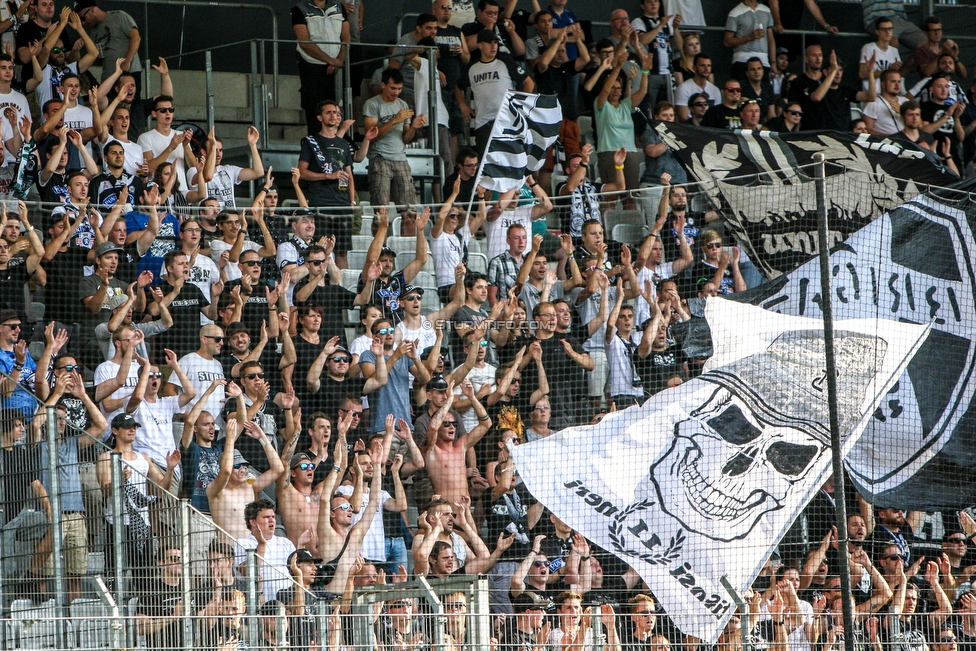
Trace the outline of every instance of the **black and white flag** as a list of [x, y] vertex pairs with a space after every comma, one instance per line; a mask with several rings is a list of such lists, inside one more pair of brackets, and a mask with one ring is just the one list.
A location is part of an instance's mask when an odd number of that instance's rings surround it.
[[[967, 181], [954, 188], [923, 195], [885, 214], [835, 247], [830, 257], [834, 318], [878, 318], [917, 323], [933, 323], [933, 331], [903, 375], [875, 411], [863, 436], [846, 457], [847, 468], [860, 493], [876, 504], [894, 504], [912, 510], [962, 509], [976, 504], [976, 434], [972, 425], [976, 416], [976, 264], [976, 203], [971, 198], [976, 184]], [[790, 273], [737, 297], [780, 313], [821, 318], [820, 265], [816, 257]]]
[[826, 155], [826, 189], [831, 247], [891, 209], [927, 190], [929, 185], [948, 186], [959, 180], [930, 152], [905, 141], [862, 134], [825, 131], [782, 133], [703, 129], [661, 121], [653, 126], [688, 172], [690, 180], [698, 180], [714, 205], [719, 207], [726, 225], [767, 280], [788, 272], [817, 254], [817, 210], [812, 156], [819, 151]]
[[[831, 459], [822, 321], [779, 315], [756, 307], [710, 298], [705, 311], [713, 332], [715, 354], [700, 377], [651, 397], [644, 405], [609, 414], [597, 425], [571, 428], [511, 450], [520, 475], [533, 496], [576, 531], [629, 564], [640, 574], [682, 632], [713, 643], [736, 608], [720, 580], [725, 576], [740, 593], [750, 586], [779, 540], [824, 481]], [[881, 319], [838, 321], [835, 325], [839, 418], [845, 449], [853, 442], [923, 341], [928, 328]]]
[[555, 95], [542, 95], [508, 91], [493, 125], [491, 136], [484, 158], [478, 184], [500, 193], [521, 187], [526, 177], [541, 168], [546, 159], [546, 151], [558, 138], [562, 120], [561, 108]]

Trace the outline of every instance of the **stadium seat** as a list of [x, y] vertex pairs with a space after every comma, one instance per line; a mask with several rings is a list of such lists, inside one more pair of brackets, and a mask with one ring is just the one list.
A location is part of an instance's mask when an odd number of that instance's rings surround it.
[[467, 247], [469, 254], [474, 253], [482, 253], [482, 246], [481, 242], [475, 238], [469, 240]]
[[469, 253], [467, 268], [469, 272], [477, 272], [483, 274], [487, 273], [488, 262], [486, 254], [481, 253]]
[[349, 268], [341, 270], [341, 280], [340, 282], [341, 286], [351, 291], [356, 291], [358, 280], [361, 273], [361, 268]]
[[371, 235], [352, 235], [352, 246], [354, 250], [367, 250], [372, 242], [373, 238]]
[[644, 218], [638, 210], [630, 210], [610, 209], [604, 212], [604, 224], [606, 232], [613, 233], [614, 227], [619, 224], [641, 225], [646, 223]]
[[350, 269], [362, 270], [366, 262], [367, 250], [350, 250], [347, 254], [347, 267]]
[[612, 236], [613, 240], [635, 246], [639, 246], [650, 232], [650, 230], [646, 225], [640, 224], [618, 224], [613, 227]]
[[420, 286], [427, 292], [433, 292], [436, 296], [437, 290], [437, 284], [435, 274], [427, 271], [420, 271], [412, 282], [413, 285]]
[[69, 611], [75, 631], [76, 639], [76, 648], [81, 649], [92, 649], [111, 648], [110, 610], [98, 599], [77, 599], [70, 604]]
[[372, 227], [372, 215], [367, 215], [365, 211], [363, 213], [362, 222], [359, 235], [368, 235], [372, 237], [371, 229]]
[[592, 117], [586, 116], [579, 116], [577, 120], [580, 132], [580, 142], [581, 146], [588, 143], [596, 146], [595, 136], [593, 128]]
[[399, 236], [395, 235], [387, 238], [386, 246], [394, 251], [398, 254], [398, 260], [400, 254], [407, 253], [415, 253], [417, 244], [417, 240], [415, 236]]
[[[404, 268], [416, 258], [415, 249], [411, 249], [398, 254], [396, 262], [396, 269], [400, 270]], [[422, 268], [425, 271], [432, 273], [435, 271], [433, 257], [428, 255], [427, 261]], [[411, 240], [415, 238], [407, 238]]]

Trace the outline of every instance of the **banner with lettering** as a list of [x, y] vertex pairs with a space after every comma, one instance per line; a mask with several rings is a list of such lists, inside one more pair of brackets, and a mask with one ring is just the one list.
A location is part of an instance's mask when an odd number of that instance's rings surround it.
[[[976, 237], [976, 204], [970, 197], [976, 183], [969, 181], [949, 190], [922, 196], [895, 209], [851, 236], [830, 255], [834, 318], [880, 318], [919, 323], [933, 322], [933, 331], [912, 363], [873, 415], [867, 429], [846, 458], [848, 471], [861, 494], [875, 502], [917, 510], [958, 509], [976, 505], [976, 459], [973, 455], [976, 377], [976, 348], [973, 344], [976, 327]], [[736, 298], [782, 313], [820, 318], [820, 263], [816, 258], [788, 274]]]
[[[685, 633], [713, 643], [736, 608], [721, 581], [725, 576], [737, 590], [744, 591], [757, 576], [769, 554], [823, 481], [831, 462], [822, 325], [818, 320], [783, 315], [720, 299], [710, 299], [705, 310], [715, 341], [715, 353], [701, 377], [651, 397], [644, 405], [609, 414], [598, 425], [566, 429], [547, 438], [512, 448], [517, 470], [531, 493], [558, 517], [587, 538], [632, 566], [642, 576], [677, 626]], [[836, 342], [839, 417], [846, 448], [855, 440], [924, 338], [926, 327], [877, 319], [837, 321]]]
[[818, 152], [826, 154], [826, 190], [829, 225], [829, 244], [831, 248], [882, 214], [925, 191], [928, 184], [945, 187], [960, 180], [934, 154], [908, 142], [864, 134], [823, 131], [783, 133], [703, 129], [670, 122], [660, 122], [653, 125], [672, 152], [721, 212], [726, 226], [767, 280], [788, 272], [817, 254], [817, 205], [813, 173], [813, 155]]

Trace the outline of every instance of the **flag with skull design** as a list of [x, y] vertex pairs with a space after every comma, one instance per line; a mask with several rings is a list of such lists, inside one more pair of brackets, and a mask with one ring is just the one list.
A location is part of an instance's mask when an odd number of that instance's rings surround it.
[[[512, 453], [525, 486], [560, 519], [637, 570], [683, 633], [714, 642], [735, 608], [720, 582], [723, 576], [743, 592], [755, 578], [769, 554], [823, 481], [831, 456], [822, 322], [780, 315], [750, 306], [712, 298], [705, 309], [715, 340], [715, 354], [703, 376], [650, 398], [644, 405], [610, 414], [595, 426], [571, 428], [531, 444], [514, 447]], [[866, 318], [836, 323], [836, 344], [839, 422], [846, 449], [856, 440], [868, 418], [920, 345], [928, 330], [920, 326]]]
[[834, 246], [884, 213], [925, 191], [927, 185], [946, 186], [957, 182], [959, 177], [947, 168], [932, 153], [907, 141], [864, 134], [818, 131], [783, 133], [703, 129], [670, 122], [657, 122], [653, 127], [709, 200], [721, 213], [726, 227], [766, 279], [772, 279], [790, 271], [817, 254], [817, 207], [812, 155], [821, 151], [827, 158], [825, 186], [828, 202], [829, 243]]

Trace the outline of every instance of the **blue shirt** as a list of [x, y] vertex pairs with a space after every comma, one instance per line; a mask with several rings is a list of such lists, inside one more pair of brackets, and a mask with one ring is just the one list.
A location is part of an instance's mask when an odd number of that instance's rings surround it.
[[[5, 410], [9, 409], [18, 410], [31, 419], [36, 410], [38, 402], [31, 393], [34, 387], [36, 368], [36, 364], [28, 350], [17, 388], [9, 397], [2, 400], [2, 408]], [[7, 375], [12, 373], [15, 362], [15, 356], [13, 351], [0, 350], [0, 371]]]
[[[179, 220], [176, 216], [168, 212], [161, 218], [159, 231], [148, 250], [138, 262], [138, 272], [151, 271], [154, 275], [154, 285], [159, 284], [161, 277], [160, 273], [162, 268], [164, 256], [170, 251], [175, 249], [179, 246], [180, 232]], [[149, 215], [140, 212], [132, 211], [125, 216], [127, 231], [130, 235], [135, 232], [145, 230], [148, 225]]]
[[[393, 413], [396, 418], [401, 418], [411, 423], [409, 379], [409, 370], [414, 364], [410, 357], [402, 356], [393, 367], [388, 367], [388, 383], [369, 396], [370, 402], [370, 433], [379, 432], [385, 430], [385, 421], [388, 414]], [[371, 350], [365, 350], [360, 357], [360, 363], [376, 364], [376, 359]], [[389, 361], [390, 356], [385, 356], [385, 360]]]
[[[75, 432], [69, 431], [64, 438], [59, 441], [59, 484], [62, 513], [73, 512], [85, 513], [85, 509], [82, 494], [82, 489], [79, 460], [79, 439]], [[48, 441], [42, 441], [39, 446], [42, 471], [41, 481], [48, 494], [52, 494], [50, 468], [48, 464]]]
[[[555, 29], [564, 28], [580, 22], [575, 13], [565, 8], [561, 15], [555, 11], [551, 5], [546, 9], [552, 14], [553, 28]], [[578, 46], [574, 43], [566, 43], [566, 49], [568, 60], [571, 62], [578, 58]]]

